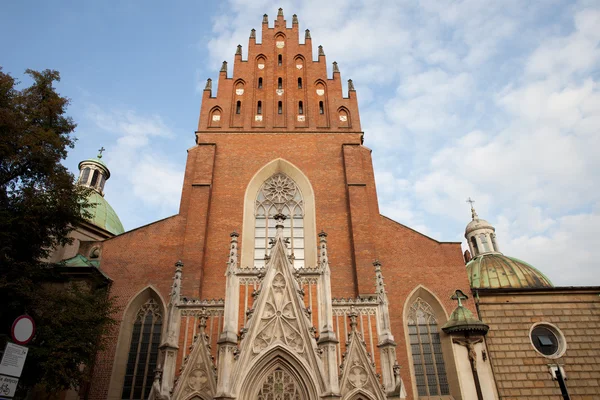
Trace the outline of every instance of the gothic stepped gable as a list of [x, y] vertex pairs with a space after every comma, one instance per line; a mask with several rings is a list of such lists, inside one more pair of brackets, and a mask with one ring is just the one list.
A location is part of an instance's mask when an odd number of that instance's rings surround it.
[[209, 338], [205, 331], [207, 320], [209, 315], [205, 311], [199, 315], [199, 332], [195, 338], [191, 348], [190, 354], [187, 356], [181, 369], [181, 374], [175, 383], [172, 400], [181, 400], [188, 399], [195, 395], [202, 399], [212, 399], [216, 393], [216, 371], [211, 354], [211, 347], [209, 343]]
[[[282, 368], [287, 373], [294, 374], [288, 366], [294, 365], [293, 369], [303, 369], [310, 377], [311, 382], [302, 382], [308, 385], [312, 383], [317, 392], [323, 392], [325, 387], [322, 363], [318, 355], [318, 350], [308, 315], [308, 310], [304, 308], [301, 289], [292, 272], [293, 266], [288, 259], [286, 246], [281, 231], [283, 226], [278, 224], [278, 231], [270, 258], [265, 268], [265, 276], [260, 286], [253, 313], [247, 325], [247, 332], [240, 343], [239, 356], [232, 370], [232, 386], [236, 392], [251, 390], [256, 393], [247, 392], [246, 395], [255, 395], [261, 384], [269, 379], [275, 379], [277, 374], [268, 378], [252, 380], [253, 376], [262, 376], [265, 370]], [[263, 366], [260, 361], [270, 361], [272, 368]]]
[[263, 21], [261, 43], [257, 43], [256, 32], [252, 30], [249, 41], [246, 61], [242, 57], [243, 48], [239, 44], [234, 58], [233, 73], [229, 74], [227, 61], [223, 63], [219, 76], [217, 93], [213, 98], [212, 81], [208, 80], [204, 93], [197, 133], [207, 132], [212, 133], [223, 131], [285, 132], [320, 131], [352, 133], [361, 132], [356, 94], [352, 81], [348, 80], [348, 96], [344, 98], [340, 71], [336, 62], [332, 64], [333, 77], [328, 78], [325, 52], [322, 47], [318, 46], [318, 59], [313, 61], [312, 39], [307, 29], [304, 34], [304, 43], [300, 43], [298, 22], [295, 16], [290, 28], [281, 13], [275, 21], [274, 27], [270, 28], [267, 20]]
[[367, 351], [366, 346], [361, 335], [357, 329], [357, 318], [358, 314], [353, 308], [349, 316], [351, 323], [351, 331], [348, 335], [348, 341], [341, 369], [340, 390], [341, 388], [342, 399], [350, 399], [361, 394], [370, 399], [386, 400], [387, 398], [375, 370], [375, 366], [372, 362], [370, 356]]

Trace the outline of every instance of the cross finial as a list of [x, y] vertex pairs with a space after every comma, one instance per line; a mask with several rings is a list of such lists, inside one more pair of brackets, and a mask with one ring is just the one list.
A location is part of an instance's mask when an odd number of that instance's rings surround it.
[[100, 158], [102, 158], [102, 152], [106, 151], [105, 150], [105, 149], [106, 148], [102, 147], [98, 150], [99, 152], [99, 153], [97, 157]]
[[469, 197], [466, 201], [468, 204], [469, 202], [471, 207], [472, 217], [473, 219], [478, 218], [478, 216], [473, 206], [473, 205], [475, 202], [474, 200]]
[[458, 302], [458, 306], [461, 307], [462, 307], [462, 300], [464, 300], [468, 299], [468, 296], [463, 292], [459, 289], [457, 289], [451, 297], [452, 300], [457, 300]]

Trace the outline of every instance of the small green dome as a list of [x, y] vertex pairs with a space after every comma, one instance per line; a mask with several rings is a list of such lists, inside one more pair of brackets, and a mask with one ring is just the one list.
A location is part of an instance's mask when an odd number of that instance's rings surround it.
[[473, 316], [472, 312], [468, 309], [461, 305], [455, 308], [455, 309], [446, 323], [442, 326], [442, 330], [447, 333], [462, 332], [476, 332], [484, 335], [489, 331], [489, 326]]
[[96, 191], [92, 191], [87, 199], [90, 206], [87, 211], [91, 214], [90, 222], [99, 227], [116, 235], [122, 234], [124, 230], [122, 223], [116, 213], [107, 201]]
[[110, 171], [105, 163], [98, 157], [94, 158], [92, 158], [81, 161], [78, 165], [79, 170], [81, 170], [83, 165], [91, 163], [99, 166], [105, 170], [106, 175], [106, 179], [109, 179], [110, 175]]
[[475, 289], [522, 288], [550, 288], [554, 286], [549, 279], [542, 273], [532, 266], [522, 261], [515, 258], [506, 256], [500, 253], [488, 253], [476, 257], [467, 263], [466, 267], [471, 287]]

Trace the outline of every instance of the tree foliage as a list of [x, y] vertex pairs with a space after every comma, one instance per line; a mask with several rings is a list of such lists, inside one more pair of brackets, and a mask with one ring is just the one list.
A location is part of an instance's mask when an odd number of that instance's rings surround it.
[[44, 261], [56, 247], [70, 243], [69, 232], [89, 215], [81, 212], [89, 206], [86, 201], [87, 190], [74, 184], [74, 178], [61, 163], [74, 143], [73, 132], [76, 126], [71, 117], [65, 115], [70, 100], [59, 95], [52, 85], [61, 79], [57, 71], [25, 71], [33, 80], [32, 85], [19, 91], [17, 81], [0, 69], [0, 347], [7, 340], [12, 322], [16, 316], [27, 313], [35, 319], [38, 330], [34, 340], [28, 345], [29, 353], [20, 383], [26, 386], [40, 385], [49, 393], [77, 386], [85, 375], [82, 366], [91, 366], [102, 335], [111, 323], [112, 304], [105, 290], [98, 290], [95, 282], [82, 283], [72, 282], [54, 266]]

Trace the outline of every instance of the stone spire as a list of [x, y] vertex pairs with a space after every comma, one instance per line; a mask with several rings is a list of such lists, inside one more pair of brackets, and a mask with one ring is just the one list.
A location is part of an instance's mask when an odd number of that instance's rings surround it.
[[277, 17], [278, 15], [278, 17], [282, 17], [284, 16], [283, 12], [283, 8], [279, 8], [278, 11]]
[[253, 28], [251, 31], [250, 35], [250, 39], [256, 39], [256, 29]]
[[298, 19], [296, 14], [293, 14], [292, 24], [298, 24]]
[[220, 72], [224, 72], [227, 73], [227, 61], [223, 61], [222, 66], [220, 70]]
[[307, 29], [305, 31], [305, 39], [311, 39], [311, 36], [310, 31], [311, 30]]
[[212, 90], [212, 79], [210, 78], [208, 78], [205, 86], [204, 90], [210, 90], [208, 91]]
[[323, 51], [323, 47], [324, 46], [320, 45], [318, 47], [318, 55], [321, 56], [325, 56], [324, 49]]
[[338, 64], [335, 60], [333, 63], [333, 73], [340, 73], [339, 66], [338, 68]]
[[235, 55], [242, 55], [242, 48], [241, 44], [238, 44], [237, 47]]
[[262, 23], [264, 24], [268, 24], [268, 16], [269, 15], [265, 14], [264, 13]]

